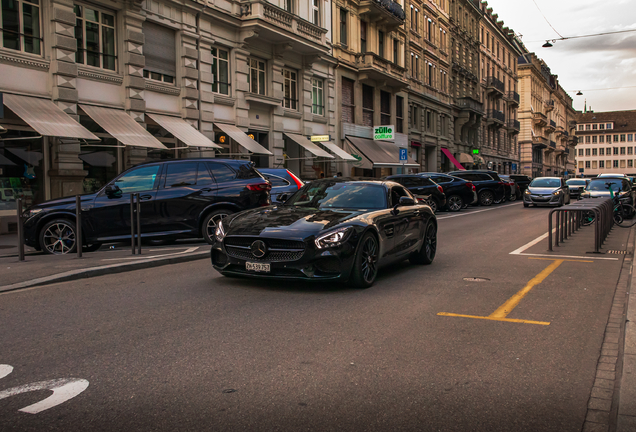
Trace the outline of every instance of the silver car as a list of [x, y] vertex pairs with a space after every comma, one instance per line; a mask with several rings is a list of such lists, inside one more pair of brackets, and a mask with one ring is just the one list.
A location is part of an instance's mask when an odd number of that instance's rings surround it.
[[525, 208], [531, 205], [541, 205], [560, 206], [570, 203], [570, 196], [569, 189], [564, 179], [559, 177], [539, 177], [532, 180], [523, 194], [523, 203]]

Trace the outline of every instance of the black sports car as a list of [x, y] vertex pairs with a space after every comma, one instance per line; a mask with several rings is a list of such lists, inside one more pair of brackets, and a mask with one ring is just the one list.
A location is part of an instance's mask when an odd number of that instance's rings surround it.
[[435, 256], [437, 239], [437, 220], [428, 205], [417, 204], [412, 194], [400, 184], [388, 181], [364, 181], [342, 178], [334, 178], [314, 181], [306, 185], [283, 203], [230, 215], [218, 224], [211, 256], [213, 267], [222, 274], [278, 279], [315, 280], [336, 280], [347, 281], [354, 286], [364, 288], [371, 286], [376, 278], [379, 267], [407, 259], [414, 264], [431, 264]]

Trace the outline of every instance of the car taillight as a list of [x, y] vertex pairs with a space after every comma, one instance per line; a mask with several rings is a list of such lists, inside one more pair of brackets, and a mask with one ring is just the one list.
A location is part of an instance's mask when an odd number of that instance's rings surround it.
[[499, 180], [498, 184], [503, 185], [504, 185], [504, 182], [500, 181]]
[[466, 182], [465, 186], [466, 184], [466, 188], [467, 187], [471, 189], [475, 188], [474, 187], [473, 183], [471, 182]]
[[271, 184], [267, 182], [265, 183], [259, 183], [251, 184], [247, 185], [248, 190], [253, 191], [271, 191]]
[[437, 188], [440, 193], [444, 193], [443, 189], [442, 187], [438, 185]]
[[296, 184], [299, 190], [303, 185], [304, 185], [302, 181], [296, 177], [293, 173], [288, 170], [286, 171]]
[[476, 187], [473, 183], [472, 188], [472, 189], [475, 193], [476, 191]]

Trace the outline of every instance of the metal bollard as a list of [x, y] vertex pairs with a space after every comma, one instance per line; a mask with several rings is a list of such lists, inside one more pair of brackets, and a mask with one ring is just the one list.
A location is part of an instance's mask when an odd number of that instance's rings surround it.
[[82, 218], [81, 199], [80, 195], [76, 195], [76, 242], [77, 258], [82, 258], [82, 250], [83, 246], [82, 235]]
[[136, 194], [131, 193], [130, 198], [130, 212], [131, 224], [130, 222], [131, 230], [131, 241], [132, 255], [135, 255], [136, 251], [135, 246], [135, 224], [134, 215], [135, 211], [134, 202], [134, 195]]
[[140, 195], [138, 192], [136, 195], [136, 203], [137, 223], [137, 227], [138, 249], [138, 255], [142, 255], [141, 236], [141, 221], [140, 223], [141, 216], [140, 199]]
[[25, 261], [24, 242], [24, 234], [23, 219], [22, 215], [23, 211], [22, 204], [22, 198], [17, 198], [17, 219], [18, 239], [18, 243], [19, 261]]

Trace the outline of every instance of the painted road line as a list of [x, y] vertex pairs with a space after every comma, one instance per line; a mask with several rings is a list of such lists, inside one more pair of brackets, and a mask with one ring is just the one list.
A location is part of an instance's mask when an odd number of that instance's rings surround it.
[[[550, 254], [538, 254], [522, 253], [526, 250], [540, 242], [548, 237], [548, 232], [540, 236], [508, 254], [512, 255], [527, 256], [543, 257], [556, 259], [557, 258], [565, 258], [591, 260], [610, 260], [617, 261], [619, 258], [602, 257], [584, 256], [554, 255]], [[552, 233], [556, 233], [556, 228], [554, 228]]]
[[513, 207], [517, 204], [510, 204], [506, 205], [482, 210], [472, 211], [460, 214], [449, 216], [442, 217], [438, 217], [437, 220], [443, 220], [445, 219], [458, 217], [471, 215], [474, 214], [488, 211], [497, 210], [510, 207]]
[[134, 257], [125, 257], [117, 258], [103, 259], [100, 261], [111, 261], [128, 260], [132, 260], [149, 259], [161, 257], [168, 257], [178, 255], [191, 253], [200, 248], [198, 247], [192, 247], [187, 249], [180, 252], [167, 254], [163, 254], [151, 256], [143, 256], [139, 255]]
[[477, 319], [495, 321], [508, 322], [529, 324], [544, 325], [550, 325], [550, 322], [535, 321], [518, 319], [502, 318], [495, 318], [488, 316], [488, 317], [468, 315], [441, 312], [441, 313], [436, 314], [440, 316], [459, 317]]
[[[562, 261], [573, 262], [577, 262], [592, 263], [595, 262], [590, 260], [574, 259], [563, 259]], [[551, 261], [555, 259], [551, 258], [533, 257], [531, 257], [528, 259], [535, 260], [547, 260]]]
[[85, 379], [69, 378], [64, 379], [57, 379], [33, 383], [11, 388], [0, 392], [0, 400], [6, 398], [24, 393], [45, 390], [49, 390], [54, 393], [43, 400], [18, 410], [19, 411], [32, 414], [36, 414], [45, 410], [49, 409], [75, 397], [81, 393], [89, 386], [89, 382]]

